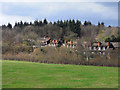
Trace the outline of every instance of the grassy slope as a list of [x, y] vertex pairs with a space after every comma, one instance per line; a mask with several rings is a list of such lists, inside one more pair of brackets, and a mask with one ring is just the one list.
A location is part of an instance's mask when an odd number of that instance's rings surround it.
[[90, 66], [72, 65], [67, 65], [49, 64], [33, 63], [29, 62], [13, 61], [3, 61], [2, 64], [3, 74], [2, 72], [3, 78], [3, 88], [109, 88], [117, 88], [118, 84], [118, 68], [114, 67], [104, 67]]

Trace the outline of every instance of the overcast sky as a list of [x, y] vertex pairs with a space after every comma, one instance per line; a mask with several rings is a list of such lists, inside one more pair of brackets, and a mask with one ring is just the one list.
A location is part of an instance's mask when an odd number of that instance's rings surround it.
[[118, 26], [118, 3], [116, 2], [96, 2], [98, 3], [92, 2], [73, 2], [64, 2], [66, 3], [60, 2], [45, 2], [47, 3], [41, 2], [6, 2], [1, 2], [0, 9], [1, 7], [0, 18], [0, 25], [5, 24], [7, 24], [9, 22], [13, 24], [17, 21], [21, 21], [19, 20], [26, 21], [33, 21], [37, 19], [39, 20], [43, 20], [43, 18], [45, 18], [49, 21], [57, 21], [59, 18], [59, 20], [74, 19], [78, 19], [82, 22], [86, 21], [90, 21], [94, 24], [97, 24], [99, 20], [101, 22], [103, 21], [107, 27], [109, 25], [114, 26]]

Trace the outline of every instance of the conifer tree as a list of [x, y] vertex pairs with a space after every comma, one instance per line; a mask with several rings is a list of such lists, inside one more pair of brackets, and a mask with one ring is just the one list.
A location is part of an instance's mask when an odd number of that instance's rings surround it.
[[11, 29], [12, 29], [12, 26], [9, 22], [7, 26], [7, 27]]
[[77, 20], [76, 25], [76, 32], [78, 37], [80, 37], [81, 27], [80, 29], [81, 22]]
[[48, 25], [47, 19], [46, 21], [46, 17], [43, 22], [45, 26], [47, 23]]
[[100, 27], [100, 22], [98, 22], [98, 27]]

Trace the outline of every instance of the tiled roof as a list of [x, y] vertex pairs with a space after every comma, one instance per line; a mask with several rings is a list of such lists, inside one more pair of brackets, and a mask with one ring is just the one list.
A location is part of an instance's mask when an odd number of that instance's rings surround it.
[[120, 42], [111, 42], [115, 48], [116, 48], [120, 47]]
[[104, 42], [100, 45], [103, 46], [107, 46], [107, 44], [108, 43]]
[[93, 43], [92, 46], [98, 46], [98, 43]]
[[51, 38], [40, 38], [40, 41], [45, 42], [49, 40]]

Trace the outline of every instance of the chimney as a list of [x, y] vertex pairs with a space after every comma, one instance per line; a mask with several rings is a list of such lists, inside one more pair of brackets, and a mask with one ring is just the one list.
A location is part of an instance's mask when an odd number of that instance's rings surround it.
[[70, 46], [72, 43], [72, 41], [70, 41]]
[[66, 39], [64, 43], [65, 43], [65, 46], [67, 44]]
[[99, 42], [98, 42], [98, 46], [99, 48], [101, 43]]

